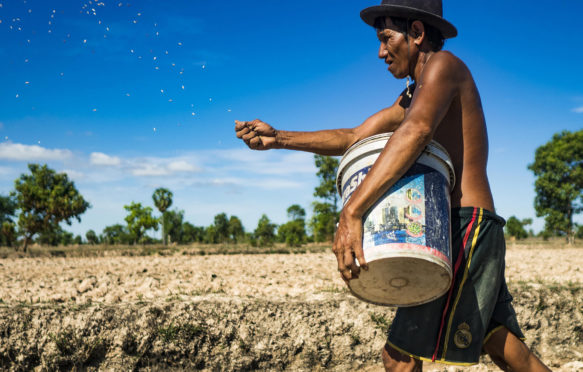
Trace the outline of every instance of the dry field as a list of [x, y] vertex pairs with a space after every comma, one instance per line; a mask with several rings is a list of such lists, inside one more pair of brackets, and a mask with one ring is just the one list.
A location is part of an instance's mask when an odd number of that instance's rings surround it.
[[[361, 302], [350, 296], [338, 276], [334, 257], [327, 253], [283, 254], [196, 255], [178, 249], [171, 255], [128, 256], [111, 252], [104, 256], [86, 257], [28, 257], [0, 259], [0, 370], [228, 370], [288, 370], [292, 371], [327, 370], [343, 371], [350, 370], [381, 371], [379, 353], [394, 310]], [[583, 371], [583, 247], [569, 248], [559, 245], [510, 245], [507, 252], [507, 279], [528, 344], [554, 371]], [[470, 371], [497, 370], [486, 356], [482, 364], [464, 369]], [[455, 371], [461, 368], [426, 364], [426, 371]]]

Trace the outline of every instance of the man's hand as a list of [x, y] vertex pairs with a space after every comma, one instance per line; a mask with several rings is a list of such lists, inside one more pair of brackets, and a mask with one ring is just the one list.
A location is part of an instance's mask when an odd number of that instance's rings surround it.
[[249, 148], [256, 150], [265, 150], [275, 148], [277, 131], [268, 124], [263, 122], [258, 119], [251, 121], [235, 121], [236, 124], [235, 129], [237, 137], [243, 140], [247, 144]]
[[[343, 280], [347, 283], [352, 279], [358, 278], [361, 266], [365, 270], [369, 269], [364, 257], [362, 246], [363, 227], [361, 217], [351, 216], [346, 212], [346, 207], [341, 214], [333, 246], [333, 250], [338, 262], [338, 269]], [[358, 262], [359, 265], [356, 264], [355, 257]]]

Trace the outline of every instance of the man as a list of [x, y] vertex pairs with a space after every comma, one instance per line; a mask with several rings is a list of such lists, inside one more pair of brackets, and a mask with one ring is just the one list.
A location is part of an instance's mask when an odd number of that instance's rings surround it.
[[503, 231], [504, 220], [496, 215], [486, 172], [488, 142], [485, 120], [478, 91], [470, 72], [463, 62], [449, 52], [441, 50], [444, 39], [457, 36], [457, 29], [443, 18], [441, 0], [383, 0], [381, 4], [362, 10], [361, 17], [366, 23], [376, 28], [380, 44], [379, 57], [385, 61], [391, 74], [398, 79], [410, 77], [416, 82], [400, 95], [392, 106], [373, 115], [356, 128], [303, 132], [279, 131], [259, 120], [236, 122], [236, 133], [251, 149], [262, 150], [279, 148], [308, 151], [324, 155], [341, 155], [357, 141], [379, 133], [394, 132], [366, 177], [342, 209], [333, 249], [338, 262], [338, 269], [345, 282], [358, 277], [360, 269], [367, 270], [362, 248], [362, 216], [390, 187], [404, 175], [431, 140], [437, 141], [447, 149], [452, 159], [457, 181], [451, 194], [452, 218], [452, 260], [457, 268], [449, 293], [427, 304], [398, 310], [382, 354], [385, 369], [393, 371], [421, 370], [423, 360], [462, 365], [478, 364], [481, 351], [486, 351], [501, 369], [516, 371], [549, 371], [524, 344], [504, 278], [504, 263], [505, 247]]

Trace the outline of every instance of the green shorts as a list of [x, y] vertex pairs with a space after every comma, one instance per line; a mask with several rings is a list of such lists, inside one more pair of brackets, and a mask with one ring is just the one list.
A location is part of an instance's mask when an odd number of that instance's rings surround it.
[[448, 293], [434, 301], [416, 307], [398, 308], [395, 318], [390, 328], [387, 343], [395, 349], [416, 359], [458, 365], [472, 365], [478, 363], [483, 345], [494, 332], [503, 326], [518, 337], [524, 339], [518, 324], [512, 304], [512, 298], [507, 289], [504, 273], [505, 267], [505, 243], [503, 231], [504, 219], [489, 211], [479, 208], [466, 207], [452, 209], [451, 221], [452, 231], [452, 271], [454, 272], [453, 285]]

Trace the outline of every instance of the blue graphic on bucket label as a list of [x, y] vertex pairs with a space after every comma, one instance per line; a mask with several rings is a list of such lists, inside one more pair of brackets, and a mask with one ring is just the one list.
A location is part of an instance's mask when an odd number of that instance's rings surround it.
[[[441, 173], [431, 167], [417, 163], [408, 170], [404, 176], [385, 193], [370, 209], [364, 217], [363, 232], [363, 250], [387, 244], [398, 244], [403, 243], [420, 245], [437, 250], [445, 257], [451, 257], [450, 195], [448, 179]], [[372, 166], [367, 166], [354, 173], [344, 184], [342, 197], [344, 205], [358, 186], [364, 179]]]
[[363, 240], [363, 247], [376, 246], [393, 243], [408, 243], [420, 245], [426, 245], [425, 231], [426, 227], [425, 199], [425, 184], [424, 173], [402, 177], [397, 183], [393, 185], [385, 195], [373, 206], [365, 217]]

